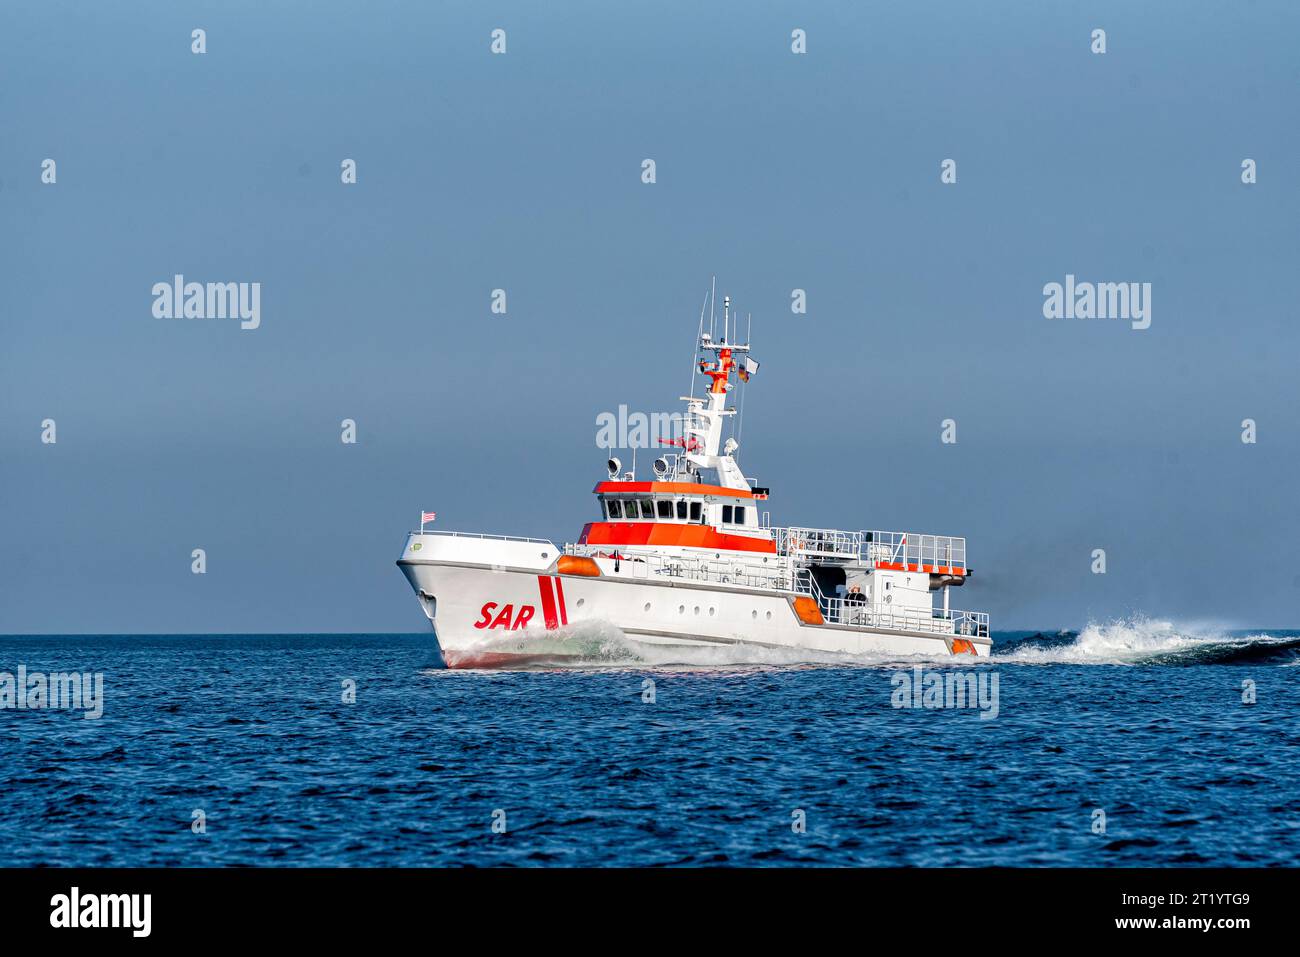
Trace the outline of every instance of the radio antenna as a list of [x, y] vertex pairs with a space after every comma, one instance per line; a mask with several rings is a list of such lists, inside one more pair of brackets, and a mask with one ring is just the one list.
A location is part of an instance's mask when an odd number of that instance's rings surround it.
[[715, 335], [716, 308], [716, 274], [712, 279], [710, 299], [710, 339]]
[[697, 339], [693, 351], [693, 355], [691, 363], [692, 373], [690, 387], [690, 396], [693, 401], [694, 393], [696, 383], [699, 347], [703, 332], [703, 324], [705, 312], [708, 302], [709, 295], [706, 291], [700, 314], [699, 327], [697, 334]]

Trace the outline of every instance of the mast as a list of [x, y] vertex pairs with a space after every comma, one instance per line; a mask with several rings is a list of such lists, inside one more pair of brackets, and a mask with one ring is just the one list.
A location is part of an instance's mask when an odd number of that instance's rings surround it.
[[[698, 360], [697, 369], [711, 380], [705, 396], [696, 398], [693, 388], [691, 396], [682, 398], [688, 402], [687, 424], [681, 444], [687, 471], [696, 475], [704, 469], [716, 471], [720, 485], [731, 488], [750, 489], [750, 484], [735, 461], [733, 453], [739, 444], [734, 435], [723, 448], [722, 433], [725, 419], [737, 414], [737, 410], [726, 406], [727, 393], [734, 388], [733, 373], [743, 380], [748, 379], [748, 370], [757, 366], [748, 359], [749, 343], [735, 344], [731, 342], [730, 297], [724, 295], [723, 338], [715, 342], [712, 334], [717, 325], [711, 324], [710, 333], [700, 333], [697, 344], [699, 351], [706, 354]], [[711, 299], [716, 302], [716, 279]], [[737, 360], [746, 362], [743, 368]]]

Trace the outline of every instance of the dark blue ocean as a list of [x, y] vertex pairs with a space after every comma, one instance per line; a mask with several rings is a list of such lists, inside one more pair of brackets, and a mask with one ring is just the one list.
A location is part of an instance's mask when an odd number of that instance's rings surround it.
[[[998, 678], [998, 708], [894, 708], [899, 673], [914, 676], [911, 664], [638, 663], [596, 658], [583, 669], [458, 673], [440, 669], [430, 635], [0, 637], [0, 672], [102, 671], [105, 709], [97, 721], [70, 710], [0, 710], [0, 865], [973, 865], [1300, 865], [1300, 632], [1194, 633], [1141, 621], [1059, 634], [1001, 634], [991, 660], [934, 667]], [[356, 703], [343, 702], [345, 679], [356, 682]], [[205, 833], [194, 833], [195, 811], [202, 811]]]

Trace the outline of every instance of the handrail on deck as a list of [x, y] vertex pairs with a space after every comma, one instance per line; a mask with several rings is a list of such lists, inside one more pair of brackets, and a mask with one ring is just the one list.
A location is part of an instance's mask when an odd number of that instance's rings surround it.
[[937, 569], [966, 569], [966, 541], [961, 537], [878, 530], [849, 531], [834, 529], [791, 526], [772, 528], [778, 554], [796, 557], [803, 556], [921, 566], [927, 565]]
[[831, 597], [824, 594], [810, 569], [796, 569], [795, 577], [796, 589], [816, 600], [825, 620], [829, 623], [850, 625], [854, 627], [920, 631], [969, 637], [989, 637], [989, 613], [952, 609], [931, 608], [885, 607], [854, 602], [842, 597]]
[[513, 541], [539, 544], [554, 545], [550, 540], [532, 538], [526, 537], [495, 534], [426, 529], [413, 529], [407, 534], [433, 535], [507, 541]]

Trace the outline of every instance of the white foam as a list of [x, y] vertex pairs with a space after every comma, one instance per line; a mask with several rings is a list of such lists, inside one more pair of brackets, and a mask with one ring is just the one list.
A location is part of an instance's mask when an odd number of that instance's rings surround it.
[[1223, 626], [1207, 624], [1181, 624], [1139, 616], [1102, 623], [1090, 622], [1071, 642], [1052, 645], [1024, 645], [1002, 654], [994, 648], [993, 658], [997, 663], [1046, 664], [1057, 663], [1127, 665], [1150, 662], [1154, 659], [1173, 660], [1185, 655], [1191, 657], [1210, 648], [1226, 646], [1243, 646], [1255, 643], [1287, 640], [1273, 638], [1267, 634], [1232, 635]]

